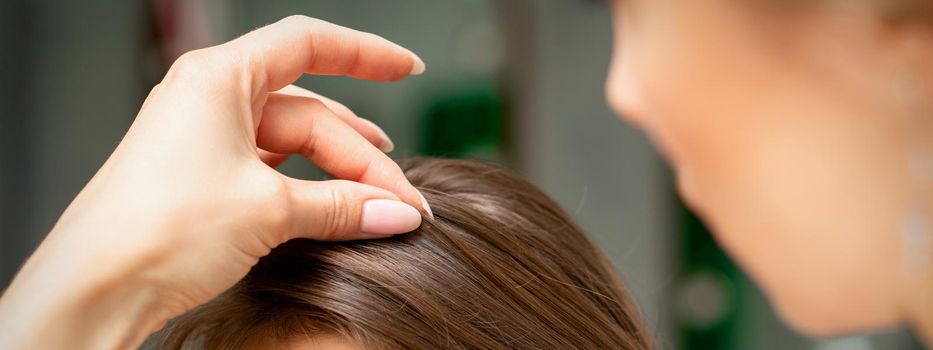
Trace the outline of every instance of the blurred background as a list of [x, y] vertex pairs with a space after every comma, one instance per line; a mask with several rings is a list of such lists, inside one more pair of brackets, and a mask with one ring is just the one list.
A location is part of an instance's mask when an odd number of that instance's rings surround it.
[[[0, 195], [0, 288], [7, 285], [21, 264], [51, 228], [56, 219], [119, 142], [150, 88], [158, 82], [175, 57], [188, 50], [219, 43], [292, 14], [303, 14], [383, 36], [415, 51], [428, 64], [427, 74], [391, 84], [363, 82], [333, 77], [304, 77], [297, 84], [344, 103], [361, 116], [379, 123], [395, 140], [394, 157], [425, 155], [478, 158], [493, 161], [525, 175], [557, 200], [590, 233], [614, 261], [640, 305], [661, 349], [921, 349], [918, 340], [905, 329], [863, 337], [809, 340], [796, 335], [781, 324], [758, 291], [713, 242], [703, 225], [678, 202], [669, 172], [642, 134], [621, 122], [607, 109], [603, 89], [611, 48], [609, 11], [601, 1], [567, 0], [456, 0], [444, 1], [282, 0], [278, 1], [210, 0], [102, 1], [0, 0]], [[311, 179], [324, 177], [314, 166], [293, 158], [280, 169], [289, 175]]]

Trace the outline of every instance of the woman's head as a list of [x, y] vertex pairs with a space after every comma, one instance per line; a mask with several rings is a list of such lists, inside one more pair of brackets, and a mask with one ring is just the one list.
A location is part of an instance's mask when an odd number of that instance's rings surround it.
[[615, 50], [607, 91], [609, 101], [619, 113], [645, 129], [673, 163], [682, 195], [713, 229], [722, 244], [766, 290], [782, 314], [798, 328], [813, 333], [831, 333], [877, 327], [902, 321], [901, 305], [896, 305], [903, 282], [899, 225], [913, 195], [907, 167], [916, 149], [930, 148], [933, 137], [929, 113], [933, 108], [933, 28], [932, 2], [923, 0], [782, 1], [778, 0], [735, 1], [614, 0]]
[[259, 262], [240, 283], [211, 302], [179, 318], [165, 330], [162, 339], [164, 347], [263, 348], [400, 349], [404, 348], [487, 349], [596, 348], [629, 349], [648, 349], [652, 347], [636, 310], [606, 258], [559, 207], [529, 183], [500, 169], [470, 161], [430, 159], [410, 159], [399, 163], [412, 183], [421, 189], [437, 217], [414, 232], [388, 239], [352, 242], [319, 242], [299, 239], [282, 244]]

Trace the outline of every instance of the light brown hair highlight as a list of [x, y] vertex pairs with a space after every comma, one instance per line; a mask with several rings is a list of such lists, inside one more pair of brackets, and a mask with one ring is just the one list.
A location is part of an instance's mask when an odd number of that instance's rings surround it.
[[172, 322], [157, 340], [157, 347], [173, 349], [235, 349], [255, 347], [322, 334], [339, 334], [364, 349], [647, 349], [653, 348], [638, 312], [609, 261], [560, 207], [528, 182], [503, 170], [474, 161], [415, 158], [399, 162], [409, 180], [423, 192], [436, 216], [414, 232], [386, 239], [349, 242], [320, 242], [302, 239], [289, 241], [262, 258], [243, 280], [216, 299], [189, 312]]

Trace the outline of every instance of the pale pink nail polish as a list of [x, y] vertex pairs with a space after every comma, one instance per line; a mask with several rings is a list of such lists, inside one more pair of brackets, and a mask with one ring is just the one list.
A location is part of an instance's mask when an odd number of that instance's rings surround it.
[[363, 211], [360, 227], [361, 234], [396, 234], [409, 232], [419, 227], [421, 223], [421, 215], [419, 211], [413, 207], [409, 205], [399, 201], [383, 199], [375, 199], [364, 202]]
[[434, 218], [433, 212], [431, 208], [423, 194], [419, 191], [419, 193], [418, 193], [420, 197], [423, 209], [427, 212], [428, 216], [432, 219]]
[[413, 75], [420, 75], [424, 73], [426, 69], [426, 66], [423, 60], [419, 57], [416, 54], [412, 53], [414, 59], [413, 64], [413, 66], [410, 74]]

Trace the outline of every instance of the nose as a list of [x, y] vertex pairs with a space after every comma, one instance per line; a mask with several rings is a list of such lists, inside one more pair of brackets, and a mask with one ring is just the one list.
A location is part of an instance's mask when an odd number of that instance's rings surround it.
[[606, 83], [606, 95], [607, 101], [611, 108], [622, 118], [638, 126], [643, 126], [646, 121], [646, 103], [643, 89], [640, 83], [637, 75], [632, 67], [630, 60], [625, 59], [621, 53], [617, 52], [613, 56], [612, 65], [609, 72]]

